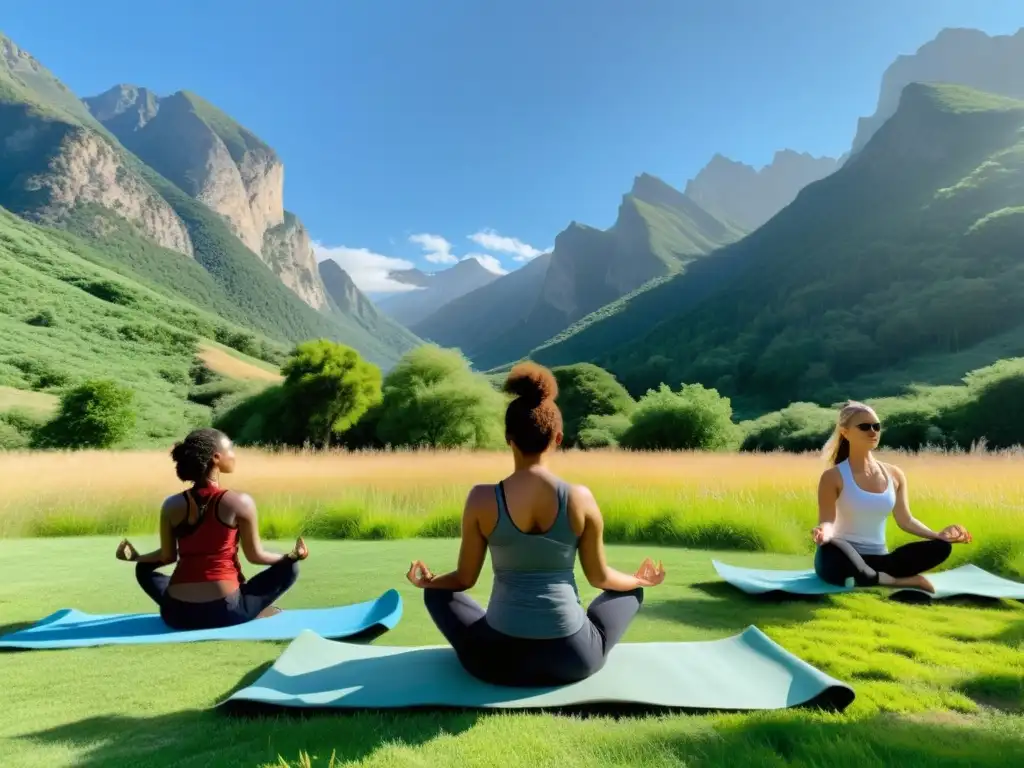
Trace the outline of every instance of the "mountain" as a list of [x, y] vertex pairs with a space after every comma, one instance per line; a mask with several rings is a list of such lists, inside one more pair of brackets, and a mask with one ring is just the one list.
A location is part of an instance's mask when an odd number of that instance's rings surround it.
[[106, 127], [126, 148], [167, 179], [226, 219], [233, 233], [266, 263], [287, 286], [308, 304], [319, 310], [326, 306], [326, 295], [320, 281], [308, 233], [295, 215], [283, 209], [284, 166], [272, 148], [213, 105], [194, 94], [183, 91], [161, 98], [149, 90], [131, 85], [118, 85], [98, 96], [82, 99], [94, 117]]
[[839, 166], [839, 160], [829, 157], [817, 157], [787, 149], [776, 152], [771, 163], [758, 170], [749, 165], [735, 161], [718, 154], [686, 185], [685, 194], [706, 210], [725, 220], [735, 222], [747, 231], [755, 230], [794, 200], [798, 192], [809, 184], [830, 174]]
[[1024, 102], [957, 86], [907, 85], [894, 114], [840, 170], [800, 191], [795, 201], [748, 237], [693, 265], [687, 272], [641, 294], [564, 341], [536, 351], [532, 357], [545, 364], [589, 360], [613, 372], [634, 394], [664, 382], [697, 382], [716, 387], [748, 408], [770, 409], [801, 399], [833, 400], [853, 396], [844, 383], [940, 354], [961, 354], [1024, 325], [1024, 265], [1018, 256], [1024, 235]]
[[409, 327], [423, 320], [450, 302], [499, 278], [499, 275], [487, 269], [474, 258], [467, 258], [448, 268], [428, 275], [418, 270], [405, 270], [391, 273], [391, 279], [417, 286], [417, 290], [403, 292], [381, 299], [377, 304], [381, 311], [398, 322]]
[[[487, 368], [518, 359], [585, 316], [627, 294], [685, 269], [691, 262], [742, 236], [743, 229], [716, 218], [688, 197], [652, 175], [638, 175], [630, 192], [623, 196], [614, 226], [604, 231], [575, 222], [558, 235], [548, 261], [535, 262], [449, 304], [412, 328], [418, 335], [446, 346], [459, 347], [478, 367]], [[506, 305], [495, 315], [499, 304]]]
[[851, 152], [855, 154], [861, 150], [884, 122], [895, 112], [905, 87], [912, 82], [964, 85], [974, 89], [1014, 98], [1024, 98], [1024, 27], [1011, 36], [1003, 35], [991, 36], [977, 29], [948, 28], [942, 30], [934, 39], [921, 46], [914, 54], [900, 56], [888, 67], [883, 76], [877, 107], [873, 116], [860, 119]]
[[[32, 56], [0, 34], [0, 205], [30, 222], [63, 228], [97, 247], [88, 249], [87, 258], [100, 265], [280, 342], [289, 343], [322, 336], [351, 345], [372, 361], [387, 368], [420, 340], [389, 321], [381, 333], [340, 310], [327, 300], [304, 226], [280, 207], [282, 169], [271, 149], [214, 107], [187, 93], [161, 99], [145, 89], [123, 87], [83, 103]], [[157, 167], [150, 166], [122, 144], [113, 131], [117, 130]], [[94, 109], [110, 127], [93, 116]], [[179, 157], [180, 168], [168, 161]]]

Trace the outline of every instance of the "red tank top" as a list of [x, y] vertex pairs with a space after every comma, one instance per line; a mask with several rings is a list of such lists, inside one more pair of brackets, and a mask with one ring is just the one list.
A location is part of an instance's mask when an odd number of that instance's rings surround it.
[[[233, 582], [237, 586], [245, 581], [238, 558], [238, 529], [226, 526], [217, 515], [220, 502], [227, 491], [213, 484], [200, 488], [194, 488], [183, 493], [188, 507], [185, 520], [174, 529], [177, 541], [178, 561], [170, 580], [171, 584], [195, 583], [219, 581]], [[189, 521], [198, 511], [198, 519], [195, 524], [190, 525]]]

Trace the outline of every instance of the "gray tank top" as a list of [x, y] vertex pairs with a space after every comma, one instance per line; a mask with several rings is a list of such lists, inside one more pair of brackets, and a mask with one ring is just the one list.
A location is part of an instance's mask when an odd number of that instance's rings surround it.
[[508, 513], [503, 484], [499, 483], [495, 488], [498, 512], [497, 525], [488, 540], [494, 574], [493, 587], [486, 614], [487, 623], [494, 629], [509, 636], [533, 639], [552, 639], [572, 635], [582, 627], [586, 616], [580, 601], [574, 573], [578, 539], [571, 526], [567, 512], [569, 485], [558, 480], [557, 489], [558, 509], [553, 525], [543, 533], [531, 534], [519, 530]]

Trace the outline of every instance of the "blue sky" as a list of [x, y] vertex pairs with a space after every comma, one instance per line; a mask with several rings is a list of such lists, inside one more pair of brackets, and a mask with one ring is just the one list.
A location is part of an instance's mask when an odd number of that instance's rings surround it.
[[5, 9], [1, 29], [36, 56], [80, 95], [92, 95], [122, 81], [164, 93], [188, 88], [217, 104], [276, 148], [286, 165], [285, 202], [367, 290], [381, 289], [386, 268], [409, 263], [432, 270], [470, 254], [488, 254], [510, 270], [552, 244], [556, 234], [572, 220], [606, 228], [635, 175], [648, 171], [681, 188], [716, 151], [760, 168], [781, 148], [837, 156], [850, 147], [858, 117], [874, 112], [882, 72], [900, 53], [911, 53], [946, 26], [970, 26], [992, 33], [1011, 33], [1024, 24], [1024, 6], [1017, 0], [388, 0], [214, 0], [41, 0]]

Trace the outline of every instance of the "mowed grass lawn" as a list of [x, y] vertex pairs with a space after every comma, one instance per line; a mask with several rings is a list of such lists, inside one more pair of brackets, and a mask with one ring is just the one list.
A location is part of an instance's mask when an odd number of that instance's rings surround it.
[[[792, 568], [808, 563], [806, 555], [785, 556], [644, 546], [615, 546], [608, 549], [613, 565], [630, 571], [647, 555], [665, 560], [667, 582], [648, 591], [646, 604], [625, 638], [627, 642], [700, 640], [733, 635], [753, 623], [790, 651], [854, 687], [857, 698], [843, 714], [801, 710], [749, 714], [657, 715], [621, 719], [540, 714], [430, 713], [283, 715], [244, 720], [210, 708], [259, 674], [281, 653], [286, 643], [208, 643], [0, 653], [0, 763], [13, 766], [210, 766], [331, 765], [373, 766], [857, 766], [1011, 766], [1024, 754], [1024, 607], [1020, 603], [903, 605], [875, 593], [771, 603], [746, 597], [718, 581], [710, 562], [716, 556], [737, 564]], [[91, 612], [151, 611], [152, 606], [134, 583], [132, 566], [114, 559], [116, 536], [0, 540], [0, 622], [6, 631], [67, 606]], [[422, 594], [403, 579], [411, 559], [422, 558], [437, 572], [455, 564], [456, 540], [404, 540], [390, 541], [313, 541], [298, 584], [280, 603], [285, 609], [359, 602], [396, 586], [406, 602], [402, 622], [375, 644], [415, 645], [442, 642], [422, 606]], [[490, 586], [489, 562], [472, 595], [485, 602]], [[155, 536], [135, 537], [140, 549], [155, 546]], [[579, 575], [585, 602], [596, 594]], [[279, 551], [291, 543], [274, 542]]]

